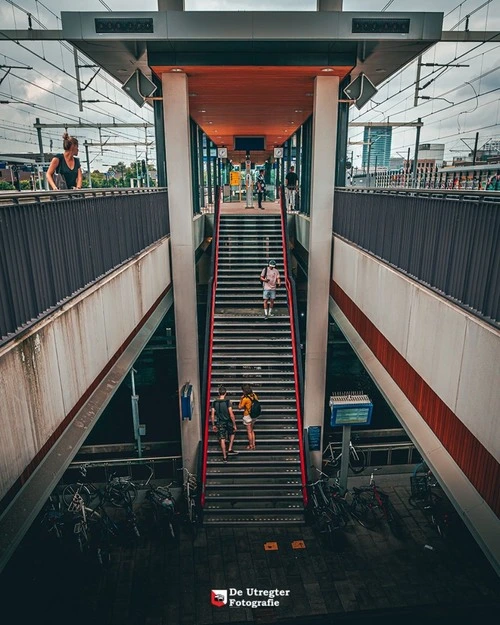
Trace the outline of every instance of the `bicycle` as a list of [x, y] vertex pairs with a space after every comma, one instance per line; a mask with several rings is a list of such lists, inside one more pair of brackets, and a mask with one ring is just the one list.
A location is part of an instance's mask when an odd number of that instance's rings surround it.
[[451, 521], [450, 514], [445, 509], [445, 504], [441, 496], [437, 495], [432, 489], [438, 486], [436, 479], [428, 468], [426, 463], [422, 462], [416, 466], [410, 479], [411, 493], [408, 502], [414, 508], [419, 509], [423, 512], [442, 539], [446, 538], [449, 532]]
[[[129, 476], [124, 476], [118, 477], [113, 473], [108, 477], [106, 485], [103, 492], [100, 492], [98, 488], [93, 484], [89, 482], [77, 482], [66, 486], [63, 491], [62, 496], [64, 502], [68, 507], [76, 493], [81, 496], [86, 506], [90, 506], [96, 498], [101, 497], [106, 501], [119, 508], [124, 501], [125, 492], [129, 500], [134, 501], [137, 496], [137, 488]], [[86, 478], [87, 472], [86, 465], [82, 465], [79, 470], [82, 476]]]
[[368, 529], [373, 529], [381, 520], [385, 520], [388, 524], [391, 531], [396, 538], [403, 538], [403, 524], [397, 512], [389, 498], [389, 495], [377, 487], [374, 478], [374, 473], [372, 472], [370, 478], [370, 482], [369, 486], [359, 488], [354, 486], [353, 493], [353, 497], [350, 510], [352, 515], [360, 525]]
[[[323, 452], [323, 467], [325, 471], [333, 474], [340, 467], [342, 454], [342, 451], [336, 455], [333, 442], [329, 442], [329, 443]], [[355, 448], [350, 440], [349, 445], [349, 468], [356, 474], [360, 473], [366, 468], [366, 461], [364, 452]]]
[[183, 473], [183, 488], [187, 511], [187, 519], [189, 523], [189, 528], [193, 539], [196, 537], [199, 523], [199, 517], [197, 501], [198, 489], [198, 484], [196, 476], [190, 472], [185, 466], [180, 469]]
[[177, 539], [178, 535], [175, 519], [176, 517], [176, 507], [175, 500], [170, 490], [171, 483], [165, 486], [157, 486], [150, 483], [154, 471], [151, 468], [151, 473], [144, 485], [149, 489], [145, 496], [151, 506], [155, 525], [163, 531], [165, 528], [168, 529], [168, 533], [173, 540]]

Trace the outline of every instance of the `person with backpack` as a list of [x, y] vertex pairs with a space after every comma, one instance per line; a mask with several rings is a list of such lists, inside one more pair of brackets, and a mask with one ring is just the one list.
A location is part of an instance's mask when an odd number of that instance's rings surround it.
[[238, 407], [243, 410], [243, 423], [247, 429], [248, 441], [247, 449], [251, 450], [256, 448], [256, 444], [254, 426], [254, 421], [261, 413], [260, 403], [257, 396], [253, 391], [249, 384], [242, 385], [243, 396], [242, 396]]
[[[227, 462], [227, 455], [238, 455], [237, 451], [233, 450], [234, 439], [237, 428], [234, 413], [231, 406], [231, 402], [227, 397], [227, 390], [224, 386], [220, 386], [218, 390], [219, 394], [219, 398], [212, 402], [211, 416], [212, 428], [218, 435], [223, 457], [223, 462]], [[229, 446], [226, 452], [226, 440], [229, 440]], [[214, 421], [217, 415], [217, 423]]]
[[276, 289], [281, 286], [280, 274], [276, 267], [276, 260], [269, 260], [268, 266], [263, 269], [260, 275], [260, 280], [263, 285], [263, 305], [265, 318], [273, 316], [273, 309], [276, 296]]

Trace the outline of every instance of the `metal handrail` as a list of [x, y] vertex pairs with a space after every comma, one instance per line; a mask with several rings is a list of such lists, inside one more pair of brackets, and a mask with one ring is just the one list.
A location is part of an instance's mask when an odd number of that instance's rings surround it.
[[282, 243], [284, 252], [283, 256], [284, 262], [284, 277], [287, 293], [289, 307], [291, 335], [292, 341], [292, 350], [294, 365], [295, 392], [297, 411], [297, 425], [299, 441], [299, 452], [301, 472], [302, 491], [303, 495], [304, 505], [307, 505], [308, 500], [305, 457], [304, 452], [302, 420], [302, 387], [300, 354], [297, 349], [298, 341], [298, 335], [296, 335], [296, 329], [295, 316], [296, 308], [294, 305], [295, 295], [289, 273], [287, 240], [286, 233], [286, 205], [282, 188], [280, 203], [280, 215], [282, 230]]
[[205, 501], [205, 487], [207, 470], [208, 454], [209, 426], [210, 400], [211, 377], [213, 349], [212, 334], [215, 312], [215, 303], [218, 273], [219, 234], [220, 218], [220, 199], [222, 188], [216, 188], [214, 215], [214, 228], [212, 244], [211, 273], [209, 284], [207, 303], [207, 311], [205, 345], [204, 373], [203, 378], [204, 392], [201, 406], [204, 407], [204, 424], [202, 421], [203, 440], [201, 470], [202, 475], [201, 480], [201, 494], [200, 503], [203, 508]]
[[466, 189], [446, 189], [387, 187], [336, 187], [335, 191], [354, 193], [371, 194], [384, 194], [408, 196], [432, 196], [443, 199], [454, 199], [480, 201], [491, 201], [495, 203], [500, 203], [500, 193], [497, 191], [493, 191]]

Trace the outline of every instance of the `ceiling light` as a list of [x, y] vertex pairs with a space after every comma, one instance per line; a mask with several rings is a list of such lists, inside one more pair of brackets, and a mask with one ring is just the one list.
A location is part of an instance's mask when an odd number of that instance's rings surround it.
[[190, 95], [188, 96], [192, 97], [196, 97], [198, 94], [193, 92], [188, 94]]
[[204, 109], [199, 110], [200, 113], [206, 113], [206, 110]]
[[331, 68], [324, 68], [320, 71], [325, 72], [332, 72], [335, 71]]
[[180, 68], [173, 68], [172, 67], [171, 72], [176, 72], [178, 73], [184, 71]]
[[296, 108], [295, 113], [300, 113], [304, 111], [301, 109], [297, 109]]
[[311, 93], [306, 93], [305, 96], [310, 97], [311, 97], [315, 94]]
[[208, 121], [208, 124], [213, 124], [213, 121]]
[[292, 121], [287, 122], [290, 124], [294, 124], [296, 122]]

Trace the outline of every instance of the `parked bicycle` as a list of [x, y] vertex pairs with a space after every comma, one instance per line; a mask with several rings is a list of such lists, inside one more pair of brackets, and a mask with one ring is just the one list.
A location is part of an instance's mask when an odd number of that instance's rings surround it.
[[400, 517], [389, 498], [388, 494], [378, 488], [374, 479], [374, 473], [372, 472], [370, 478], [370, 482], [369, 486], [363, 487], [354, 487], [352, 501], [350, 509], [352, 515], [360, 525], [368, 529], [373, 529], [380, 521], [385, 520], [388, 524], [391, 531], [395, 537], [402, 538], [404, 534], [404, 527]]
[[307, 486], [309, 495], [310, 505], [310, 509], [313, 519], [313, 523], [315, 528], [319, 533], [326, 545], [330, 548], [334, 546], [334, 540], [335, 533], [346, 525], [348, 518], [343, 506], [339, 500], [340, 493], [329, 485], [329, 479], [327, 475], [318, 470], [320, 477], [314, 482], [308, 482]]
[[[94, 501], [100, 497], [106, 501], [117, 507], [122, 507], [123, 502], [129, 500], [133, 502], [137, 496], [137, 487], [132, 481], [130, 476], [117, 476], [113, 473], [108, 478], [103, 493], [100, 493], [97, 487], [90, 482], [82, 481], [67, 485], [64, 489], [62, 495], [64, 503], [69, 506], [76, 492], [82, 497], [86, 506], [90, 506]], [[86, 478], [87, 472], [86, 465], [82, 465], [79, 469], [82, 477]]]
[[449, 533], [450, 527], [452, 523], [449, 506], [448, 507], [442, 495], [438, 495], [435, 490], [438, 485], [437, 481], [425, 462], [417, 464], [410, 479], [411, 493], [409, 499], [409, 503], [413, 508], [420, 509], [425, 515], [440, 537], [445, 539]]
[[151, 473], [145, 484], [148, 489], [146, 496], [147, 501], [150, 503], [153, 513], [154, 524], [174, 540], [178, 537], [176, 517], [176, 505], [175, 500], [171, 492], [170, 487], [172, 483], [168, 485], [157, 486], [151, 483], [153, 472], [151, 468]]
[[[342, 455], [342, 452], [338, 453], [334, 448], [333, 442], [330, 442], [325, 449], [323, 453], [323, 469], [328, 475], [333, 476], [340, 467]], [[365, 469], [366, 463], [364, 452], [355, 448], [350, 441], [349, 446], [349, 467], [355, 474], [360, 473]]]
[[183, 489], [187, 515], [186, 516], [191, 534], [194, 540], [197, 534], [199, 522], [199, 516], [197, 499], [198, 495], [198, 482], [196, 476], [190, 472], [185, 466], [180, 469], [183, 473]]

